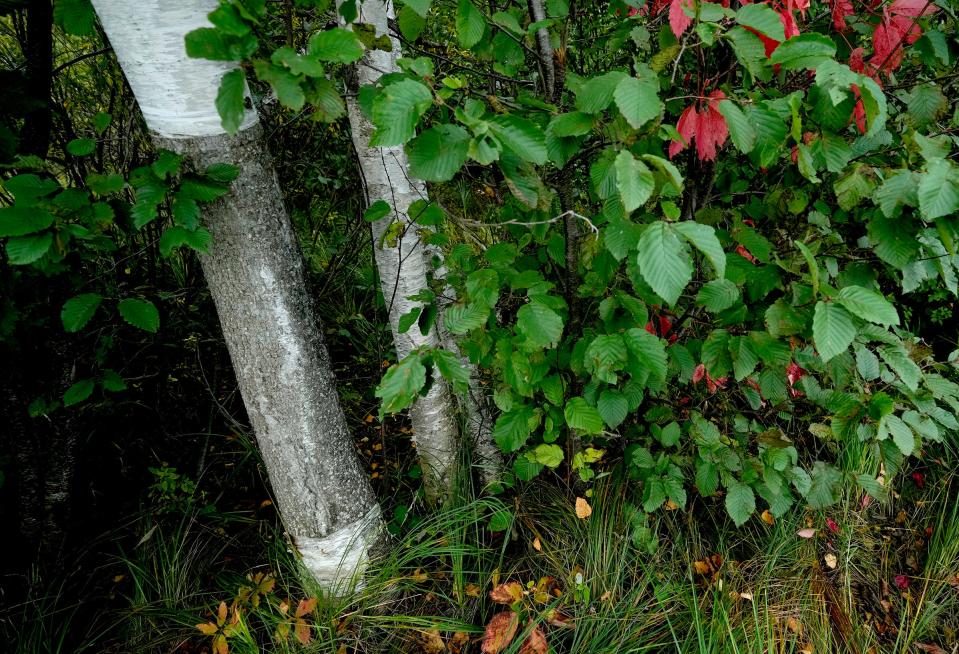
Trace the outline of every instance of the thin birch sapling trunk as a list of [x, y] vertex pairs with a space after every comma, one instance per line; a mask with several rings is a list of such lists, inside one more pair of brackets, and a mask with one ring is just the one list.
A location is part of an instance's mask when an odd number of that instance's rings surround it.
[[[428, 199], [425, 184], [410, 177], [408, 160], [403, 147], [378, 147], [369, 145], [375, 127], [363, 114], [356, 98], [348, 98], [348, 110], [353, 142], [358, 156], [368, 206], [381, 199], [392, 207], [392, 213], [372, 223], [375, 258], [398, 357], [402, 359], [415, 349], [422, 347], [436, 348], [441, 345], [437, 327], [423, 335], [416, 323], [404, 333], [400, 333], [400, 317], [421, 304], [408, 298], [428, 287], [429, 254], [420, 239], [417, 226], [408, 215], [410, 205], [420, 199]], [[456, 413], [448, 383], [434, 370], [432, 385], [427, 395], [419, 398], [410, 409], [415, 444], [424, 472], [427, 494], [433, 501], [442, 499], [448, 490], [457, 453]], [[401, 71], [395, 61], [401, 56], [400, 42], [391, 36], [392, 51], [369, 50], [355, 66], [359, 86], [375, 84], [382, 75]], [[374, 26], [377, 36], [389, 34], [388, 20], [395, 18], [391, 0], [366, 0], [357, 2], [358, 22]], [[402, 227], [398, 234], [390, 234], [393, 223], [399, 223]]]
[[232, 163], [241, 169], [230, 193], [207, 207], [203, 220], [213, 237], [210, 253], [199, 258], [216, 307], [244, 402], [259, 445], [285, 526], [308, 571], [325, 589], [342, 590], [361, 572], [380, 531], [380, 508], [357, 458], [337, 393], [319, 320], [306, 290], [302, 258], [254, 110], [247, 110], [237, 135], [226, 135], [214, 104], [221, 77], [235, 65], [187, 58], [183, 37], [195, 28], [209, 26], [206, 15], [218, 6], [216, 0], [94, 0], [93, 4], [157, 145], [185, 155], [200, 169], [214, 163]]

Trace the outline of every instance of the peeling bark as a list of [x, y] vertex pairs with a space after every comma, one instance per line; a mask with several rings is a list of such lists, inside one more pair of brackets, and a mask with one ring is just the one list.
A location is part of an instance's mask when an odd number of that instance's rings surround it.
[[231, 193], [204, 208], [204, 222], [214, 237], [211, 252], [199, 258], [218, 313], [239, 386], [287, 530], [309, 572], [327, 589], [338, 591], [361, 570], [380, 532], [380, 509], [356, 455], [336, 391], [329, 358], [313, 303], [306, 291], [302, 256], [286, 211], [277, 179], [253, 112], [249, 112], [238, 135], [224, 134], [213, 106], [219, 79], [231, 66], [187, 58], [182, 46], [185, 33], [206, 23], [205, 15], [217, 6], [216, 0], [140, 0], [94, 0], [94, 5], [158, 145], [186, 156], [199, 170], [213, 163], [232, 163], [241, 169]]

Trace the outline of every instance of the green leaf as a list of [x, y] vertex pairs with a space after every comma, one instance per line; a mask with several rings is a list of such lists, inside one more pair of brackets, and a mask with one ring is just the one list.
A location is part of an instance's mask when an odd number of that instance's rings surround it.
[[741, 482], [735, 481], [728, 486], [725, 501], [725, 506], [730, 516], [738, 528], [747, 522], [751, 515], [755, 512], [756, 506], [754, 493], [751, 487]]
[[8, 206], [10, 207], [0, 207], [0, 237], [22, 236], [44, 230], [52, 225], [55, 219], [53, 214], [38, 207]]
[[386, 86], [373, 101], [372, 117], [377, 130], [371, 139], [371, 145], [383, 147], [402, 145], [413, 137], [415, 128], [422, 116], [433, 104], [433, 95], [429, 88], [420, 82], [408, 78]]
[[886, 345], [878, 349], [880, 356], [883, 360], [900, 378], [907, 388], [914, 392], [918, 390], [919, 383], [922, 377], [922, 372], [920, 367], [910, 358], [909, 354], [902, 345]]
[[426, 18], [433, 0], [403, 0], [403, 4], [409, 7], [422, 17]]
[[160, 324], [159, 312], [153, 303], [147, 300], [128, 298], [118, 302], [118, 309], [121, 316], [126, 322], [133, 326], [148, 332], [154, 333], [158, 331]]
[[809, 488], [804, 497], [813, 509], [824, 509], [836, 503], [840, 497], [838, 493], [842, 480], [842, 474], [833, 467], [821, 461], [816, 461], [811, 472]]
[[409, 6], [404, 6], [398, 13], [397, 20], [401, 33], [409, 42], [416, 42], [424, 31], [426, 26], [426, 20]]
[[114, 173], [110, 174], [106, 174], [92, 173], [86, 177], [85, 181], [88, 188], [100, 197], [120, 192], [124, 189], [126, 183], [122, 175]]
[[717, 313], [725, 310], [734, 305], [740, 298], [740, 292], [738, 287], [731, 281], [727, 279], [718, 279], [704, 284], [697, 295], [696, 302], [712, 313]]
[[96, 142], [94, 139], [86, 138], [79, 138], [68, 141], [66, 148], [69, 154], [79, 157], [87, 156], [93, 153], [96, 147]]
[[783, 24], [778, 13], [766, 4], [749, 4], [739, 9], [736, 15], [736, 20], [740, 25], [751, 28], [769, 38], [776, 41], [782, 42], [786, 40]]
[[603, 420], [597, 409], [589, 405], [583, 397], [575, 397], [568, 400], [564, 410], [565, 419], [567, 424], [570, 428], [579, 430], [591, 435], [601, 434], [603, 431]]
[[437, 182], [450, 181], [467, 160], [470, 136], [461, 126], [449, 124], [442, 124], [425, 131], [408, 144], [407, 149], [410, 165], [410, 174], [414, 177], [428, 181]]
[[576, 94], [576, 107], [581, 111], [592, 114], [604, 111], [613, 100], [615, 92], [620, 82], [628, 77], [621, 71], [612, 71], [585, 81]]
[[591, 132], [594, 124], [594, 117], [590, 114], [579, 111], [560, 114], [551, 120], [549, 128], [553, 135], [560, 137], [566, 137], [581, 136]]
[[522, 405], [502, 414], [497, 419], [493, 429], [492, 436], [501, 450], [506, 453], [515, 452], [524, 446], [529, 438], [531, 432], [529, 423], [533, 415], [533, 409], [527, 405]]
[[459, 305], [448, 307], [444, 313], [444, 322], [447, 330], [454, 335], [461, 335], [485, 325], [489, 315], [489, 308], [480, 304], [475, 303], [471, 303], [466, 305]]
[[414, 352], [389, 368], [375, 391], [375, 396], [382, 399], [381, 413], [396, 413], [412, 405], [426, 382], [426, 370], [422, 363], [419, 353]]
[[895, 308], [878, 292], [859, 286], [846, 286], [838, 293], [838, 299], [849, 312], [867, 321], [886, 326], [899, 325], [899, 317]]
[[654, 188], [655, 182], [652, 172], [642, 161], [636, 159], [627, 149], [622, 149], [616, 158], [614, 163], [617, 185], [625, 211], [629, 214], [644, 204], [650, 197]]
[[669, 305], [675, 304], [682, 292], [691, 280], [693, 271], [690, 253], [671, 226], [663, 221], [658, 221], [649, 225], [640, 237], [637, 248], [637, 262], [642, 276], [654, 291]]
[[563, 320], [561, 316], [541, 302], [533, 301], [521, 307], [517, 313], [516, 331], [525, 337], [525, 343], [532, 349], [555, 347], [559, 343], [563, 330]]
[[460, 46], [466, 49], [470, 49], [479, 43], [485, 33], [486, 25], [484, 15], [473, 4], [470, 0], [459, 0], [455, 19], [455, 23]]
[[[718, 107], [720, 112], [726, 121], [730, 137], [738, 150], [745, 154], [750, 153], [755, 147], [757, 136], [754, 128], [744, 113], [735, 102], [727, 99], [719, 102]], [[763, 5], [755, 5], [747, 5], [744, 9], [751, 7], [767, 7]]]
[[363, 45], [352, 31], [344, 28], [337, 27], [331, 29], [327, 29], [312, 36], [309, 41], [308, 50], [311, 55], [323, 61], [334, 63], [352, 63], [362, 58], [364, 51]]
[[640, 328], [631, 328], [625, 332], [624, 337], [626, 345], [630, 352], [644, 369], [648, 370], [651, 378], [657, 381], [660, 386], [665, 382], [667, 370], [667, 357], [663, 343], [661, 339]]
[[846, 310], [838, 305], [820, 301], [816, 304], [813, 322], [813, 335], [815, 344], [821, 358], [825, 362], [846, 351], [856, 334], [856, 328], [852, 318]]
[[942, 159], [936, 159], [928, 163], [926, 172], [921, 174], [918, 189], [918, 198], [920, 211], [924, 219], [929, 221], [959, 212], [959, 176], [950, 162]]
[[212, 236], [209, 231], [202, 227], [191, 229], [180, 226], [174, 226], [164, 230], [159, 242], [159, 248], [162, 256], [169, 257], [175, 248], [186, 246], [198, 252], [208, 253], [212, 240]]
[[755, 78], [762, 81], [768, 80], [771, 76], [772, 72], [766, 56], [764, 46], [760, 38], [755, 34], [737, 26], [728, 31], [726, 35], [732, 46], [733, 51], [740, 64]]
[[9, 265], [24, 265], [32, 263], [44, 256], [51, 248], [53, 236], [49, 231], [41, 234], [15, 237], [8, 239], [6, 249]]
[[916, 438], [911, 428], [900, 418], [894, 414], [890, 414], [883, 417], [882, 421], [883, 425], [892, 437], [894, 442], [905, 457], [911, 455], [915, 447]]
[[888, 218], [893, 218], [900, 206], [910, 206], [914, 207], [918, 205], [918, 195], [917, 190], [919, 178], [918, 174], [907, 169], [901, 169], [892, 172], [875, 192], [872, 199], [880, 208], [884, 215]]
[[216, 163], [207, 167], [203, 173], [204, 177], [208, 178], [212, 181], [220, 183], [227, 184], [233, 181], [239, 176], [240, 168], [236, 165], [225, 163]]
[[68, 34], [75, 36], [93, 36], [95, 29], [95, 16], [93, 7], [90, 0], [56, 0], [53, 4], [53, 15], [55, 23], [61, 27]]
[[245, 101], [246, 81], [243, 69], [237, 68], [227, 73], [222, 77], [215, 102], [216, 107], [221, 119], [224, 130], [229, 134], [235, 134], [242, 123], [245, 111]]
[[726, 263], [726, 255], [715, 233], [715, 229], [711, 226], [691, 221], [683, 221], [671, 225], [678, 232], [707, 258], [713, 267], [717, 278], [721, 279], [725, 277]]
[[550, 468], [556, 468], [563, 462], [564, 454], [562, 447], [554, 444], [541, 444], [532, 450], [533, 456], [537, 462]]
[[306, 97], [303, 89], [301, 76], [294, 74], [285, 68], [263, 60], [258, 60], [253, 63], [257, 78], [270, 84], [275, 93], [276, 97], [282, 105], [294, 111], [299, 111], [305, 105]]
[[626, 365], [628, 358], [627, 347], [622, 336], [618, 334], [600, 334], [593, 339], [587, 349], [584, 356], [584, 363], [587, 370], [597, 378], [609, 384], [615, 384], [618, 380], [616, 373]]
[[85, 379], [75, 383], [67, 389], [63, 397], [63, 402], [65, 407], [73, 406], [88, 399], [91, 395], [95, 387], [95, 381], [92, 379]]
[[468, 387], [470, 375], [469, 370], [455, 353], [441, 349], [434, 349], [432, 352], [433, 361], [438, 371], [452, 386], [456, 392], [461, 393], [468, 392]]
[[525, 119], [511, 115], [496, 116], [488, 123], [491, 133], [504, 145], [523, 160], [539, 165], [545, 164], [548, 157], [545, 134], [537, 125]]
[[791, 38], [781, 43], [772, 53], [769, 59], [771, 64], [782, 66], [784, 70], [813, 69], [822, 63], [834, 59], [836, 52], [835, 43], [827, 36], [813, 32], [808, 32]]
[[630, 76], [624, 78], [616, 85], [613, 95], [617, 107], [629, 124], [635, 129], [639, 129], [648, 122], [656, 118], [662, 113], [664, 106], [658, 96], [658, 88], [656, 84]]
[[126, 382], [124, 380], [116, 371], [107, 369], [109, 370], [105, 370], [101, 380], [101, 384], [104, 389], [111, 392], [121, 392], [127, 388]]
[[600, 395], [597, 404], [597, 409], [605, 423], [612, 429], [616, 429], [625, 419], [629, 412], [629, 404], [628, 400], [622, 393], [612, 390], [604, 390]]
[[92, 318], [103, 299], [101, 295], [94, 293], [89, 293], [76, 296], [66, 301], [61, 311], [61, 321], [66, 332], [76, 332], [82, 329]]

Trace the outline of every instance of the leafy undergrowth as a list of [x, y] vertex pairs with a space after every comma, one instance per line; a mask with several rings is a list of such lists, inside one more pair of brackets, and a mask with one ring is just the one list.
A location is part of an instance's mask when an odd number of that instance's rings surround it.
[[[566, 487], [561, 480], [544, 478], [522, 488], [507, 508], [499, 499], [477, 496], [464, 475], [456, 498], [440, 511], [426, 512], [404, 493], [388, 527], [393, 535], [372, 566], [364, 587], [340, 598], [325, 597], [302, 579], [268, 501], [248, 511], [220, 512], [202, 495], [203, 484], [165, 481], [153, 510], [123, 530], [137, 533], [140, 541], [124, 542], [112, 563], [93, 569], [78, 559], [72, 579], [45, 582], [46, 590], [3, 616], [4, 636], [22, 652], [339, 652], [502, 652], [532, 654], [551, 652], [796, 652], [953, 652], [959, 637], [959, 485], [952, 459], [928, 457], [923, 465], [888, 482], [895, 491], [885, 503], [871, 501], [854, 488], [829, 512], [792, 512], [778, 520], [765, 513], [736, 530], [717, 496], [645, 522], [633, 484], [614, 475], [596, 482], [591, 493]], [[66, 584], [83, 583], [97, 608], [92, 617], [59, 596]], [[252, 447], [234, 447], [209, 465], [256, 468]]]

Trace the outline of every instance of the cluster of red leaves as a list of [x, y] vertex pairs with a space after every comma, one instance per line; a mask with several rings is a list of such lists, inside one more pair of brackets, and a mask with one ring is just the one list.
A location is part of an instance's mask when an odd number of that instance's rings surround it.
[[705, 378], [708, 392], [714, 394], [721, 388], [725, 388], [728, 381], [728, 377], [713, 378], [706, 369], [704, 364], [700, 363], [695, 369], [692, 378], [693, 384], [697, 384]]
[[668, 340], [669, 345], [675, 343], [678, 338], [678, 334], [672, 332], [673, 323], [668, 316], [660, 314], [659, 316], [652, 319], [645, 325], [645, 330], [652, 335]]
[[683, 141], [674, 140], [669, 147], [669, 153], [670, 159], [695, 140], [698, 158], [703, 161], [710, 161], [716, 158], [717, 151], [726, 141], [728, 137], [728, 127], [725, 120], [718, 107], [719, 103], [727, 97], [722, 91], [717, 89], [710, 93], [703, 108], [699, 109], [700, 100], [695, 101], [682, 112], [676, 127]]
[[[482, 654], [498, 654], [507, 648], [514, 639], [519, 630], [520, 616], [515, 610], [527, 594], [522, 585], [515, 581], [500, 584], [491, 590], [489, 595], [491, 600], [499, 604], [508, 605], [513, 608], [495, 614], [486, 626], [481, 647]], [[549, 647], [545, 632], [541, 624], [534, 624], [532, 619], [527, 624], [532, 627], [520, 649], [518, 654], [548, 654]], [[547, 614], [545, 622], [556, 627], [571, 627], [570, 619], [553, 609]], [[546, 592], [554, 580], [547, 577], [541, 580], [537, 586], [538, 592]]]
[[[873, 79], [882, 87], [881, 74], [890, 75], [902, 64], [905, 52], [905, 46], [913, 44], [922, 34], [922, 30], [918, 22], [919, 18], [935, 13], [939, 9], [929, 0], [893, 0], [893, 2], [882, 5], [880, 19], [875, 28], [872, 36], [873, 50], [872, 57], [867, 61], [865, 57], [865, 49], [859, 46], [850, 52], [849, 66], [852, 71], [867, 75]], [[855, 14], [851, 0], [832, 0], [832, 14], [834, 26], [839, 32], [846, 32], [849, 28], [846, 18]], [[859, 88], [854, 84], [852, 88], [857, 98], [853, 116], [859, 132], [866, 133], [866, 115]], [[876, 0], [871, 3], [874, 8], [881, 3]]]

